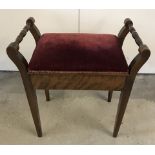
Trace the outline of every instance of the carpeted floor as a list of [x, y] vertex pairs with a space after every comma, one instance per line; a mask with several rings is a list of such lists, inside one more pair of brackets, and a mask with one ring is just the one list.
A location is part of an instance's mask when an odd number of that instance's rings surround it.
[[112, 134], [118, 101], [120, 92], [114, 92], [113, 98], [111, 103], [107, 103], [107, 91], [64, 91], [62, 90], [58, 91], [50, 90], [51, 100], [52, 101], [46, 102], [45, 99], [44, 91], [37, 91], [38, 99], [43, 131], [43, 137], [39, 138], [37, 137], [27, 101], [21, 79], [18, 72], [0, 72], [0, 144], [155, 144], [155, 75], [139, 75], [136, 79], [131, 96], [119, 134], [118, 138], [113, 138]]

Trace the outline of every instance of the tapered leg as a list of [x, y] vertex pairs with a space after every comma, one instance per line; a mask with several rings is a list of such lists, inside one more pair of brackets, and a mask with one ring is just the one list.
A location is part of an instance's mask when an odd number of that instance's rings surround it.
[[42, 137], [42, 133], [41, 124], [39, 112], [37, 100], [36, 92], [32, 85], [32, 84], [28, 75], [26, 75], [23, 79], [23, 85], [24, 83], [25, 90], [27, 97], [29, 105], [31, 112], [33, 118], [37, 133], [38, 137]]
[[111, 102], [113, 91], [109, 91], [108, 94], [108, 102]]
[[50, 96], [49, 91], [50, 90], [46, 89], [45, 90], [46, 101], [50, 101]]
[[117, 137], [121, 123], [122, 123], [122, 121], [127, 105], [129, 99], [133, 84], [134, 80], [129, 80], [131, 79], [127, 80], [126, 84], [124, 88], [121, 92], [121, 93], [118, 106], [116, 118], [115, 123], [113, 134], [113, 137]]

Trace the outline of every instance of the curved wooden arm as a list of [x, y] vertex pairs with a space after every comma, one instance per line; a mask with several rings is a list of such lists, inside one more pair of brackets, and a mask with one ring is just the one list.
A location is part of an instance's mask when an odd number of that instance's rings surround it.
[[144, 45], [142, 44], [139, 48], [138, 52], [139, 50], [140, 53], [135, 56], [135, 57], [131, 62], [129, 66], [129, 73], [134, 76], [135, 76], [142, 66], [143, 66], [150, 56], [150, 51], [148, 47], [146, 46], [148, 45]]
[[120, 41], [121, 46], [122, 46], [125, 38], [129, 32], [129, 29], [124, 25], [118, 34], [118, 37]]
[[19, 47], [15, 42], [11, 43], [7, 48], [7, 53], [9, 57], [15, 64], [21, 73], [22, 72], [27, 72], [28, 70], [28, 63], [24, 56], [17, 50]]
[[133, 26], [133, 21], [132, 23], [131, 19], [127, 18], [128, 19], [125, 19], [124, 23], [126, 28], [128, 29], [135, 41], [138, 46], [144, 45], [143, 44], [143, 43], [141, 39]]
[[138, 52], [139, 50], [139, 54], [137, 55], [136, 56], [131, 62], [129, 66], [129, 74], [133, 76], [134, 77], [143, 65], [148, 59], [150, 55], [150, 51], [148, 47], [146, 46], [148, 45], [144, 45], [141, 39], [133, 26], [133, 21], [132, 23], [131, 19], [127, 18], [126, 20], [125, 18], [124, 25], [120, 31], [118, 35], [118, 37], [120, 41], [121, 46], [122, 46], [125, 38], [128, 33], [130, 32], [136, 43], [139, 47]]
[[28, 26], [29, 25], [30, 25], [30, 29], [29, 29], [35, 40], [36, 43], [36, 45], [41, 36], [41, 34], [39, 30], [34, 23], [35, 23], [35, 19], [33, 17], [29, 17], [31, 18], [28, 18], [26, 22]]
[[8, 46], [6, 50], [7, 50], [7, 53], [11, 60], [15, 63], [17, 67], [20, 71], [21, 72], [25, 71], [26, 72], [27, 72], [28, 64], [28, 63], [24, 57], [19, 51], [19, 45], [20, 43], [26, 35], [29, 30], [30, 30], [30, 31], [34, 38], [36, 43], [37, 43], [41, 35], [38, 29], [35, 25], [34, 22], [35, 22], [34, 18], [31, 17], [27, 19], [26, 24], [26, 25], [22, 30], [17, 37], [14, 42], [13, 42]]

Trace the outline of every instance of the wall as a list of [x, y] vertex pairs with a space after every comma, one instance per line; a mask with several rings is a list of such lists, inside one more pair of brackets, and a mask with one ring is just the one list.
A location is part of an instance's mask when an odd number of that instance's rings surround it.
[[[123, 26], [123, 22], [126, 17], [130, 17], [133, 21], [135, 27], [143, 40], [144, 43], [148, 45], [152, 52], [151, 57], [149, 60], [140, 71], [142, 73], [155, 73], [155, 45], [153, 41], [155, 40], [155, 33], [154, 29], [155, 25], [155, 10], [80, 10], [80, 16], [78, 10], [0, 10], [0, 19], [1, 23], [0, 36], [0, 70], [17, 70], [17, 69], [7, 56], [5, 50], [8, 44], [13, 41], [20, 31], [25, 24], [25, 20], [32, 15], [36, 20], [36, 24], [42, 33], [49, 32], [78, 32], [80, 27], [80, 33], [109, 33], [118, 34], [119, 30]], [[123, 49], [128, 62], [129, 64], [132, 59], [138, 52], [137, 49], [138, 49], [134, 41], [129, 34], [124, 43]], [[20, 46], [20, 50], [27, 59], [29, 61], [33, 51], [35, 44], [32, 37], [29, 32], [28, 34], [24, 39]], [[78, 19], [80, 18], [80, 22]]]

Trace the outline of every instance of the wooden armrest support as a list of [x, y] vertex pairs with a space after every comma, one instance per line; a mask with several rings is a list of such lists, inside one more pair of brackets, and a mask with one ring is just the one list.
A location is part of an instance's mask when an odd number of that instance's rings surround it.
[[127, 18], [127, 20], [126, 18], [124, 22], [125, 26], [132, 35], [132, 36], [135, 40], [136, 44], [139, 46], [143, 45], [143, 43], [141, 39], [133, 26], [133, 21], [132, 23], [131, 19]]
[[121, 47], [123, 44], [123, 42], [127, 34], [130, 32], [136, 43], [139, 47], [138, 52], [139, 50], [139, 53], [131, 62], [129, 66], [129, 73], [134, 76], [135, 76], [139, 70], [148, 59], [150, 55], [150, 51], [148, 47], [146, 46], [148, 45], [144, 45], [141, 39], [133, 26], [133, 22], [130, 20], [132, 19], [126, 18], [124, 22], [124, 25], [120, 31], [118, 35], [118, 37], [120, 41]]
[[28, 31], [30, 31], [34, 38], [36, 43], [37, 43], [41, 35], [38, 29], [35, 25], [34, 22], [35, 22], [34, 18], [31, 17], [27, 19], [26, 24], [15, 40], [15, 41], [10, 44], [9, 45], [6, 50], [7, 50], [7, 53], [10, 58], [16, 65], [20, 71], [22, 70], [23, 72], [23, 67], [25, 71], [27, 71], [28, 65], [27, 61], [26, 60], [23, 55], [19, 52], [19, 45], [23, 39], [26, 35]]
[[26, 22], [28, 26], [29, 25], [30, 25], [30, 29], [29, 29], [35, 40], [36, 43], [36, 45], [41, 36], [41, 34], [39, 30], [34, 23], [35, 23], [35, 21], [33, 17], [29, 17], [31, 18], [28, 18]]
[[19, 34], [16, 39], [15, 42], [15, 43], [19, 45], [20, 43], [26, 35], [30, 28], [30, 25], [28, 23]]
[[33, 17], [29, 17], [31, 18], [28, 18], [26, 22], [26, 26], [24, 26], [24, 27], [17, 37], [14, 42], [9, 45], [13, 47], [14, 47], [17, 52], [19, 49], [19, 45], [20, 43], [26, 35], [29, 30], [30, 30], [30, 31], [34, 38], [36, 42], [37, 44], [37, 42], [40, 38], [41, 35], [38, 29], [34, 23], [35, 23], [35, 21]]
[[120, 40], [122, 46], [124, 40], [126, 36], [129, 32], [131, 33], [133, 38], [134, 38], [137, 45], [139, 46], [143, 45], [143, 43], [141, 39], [133, 26], [133, 21], [132, 23], [131, 19], [127, 18], [124, 20], [124, 25], [122, 29], [120, 31], [118, 35], [118, 37]]

